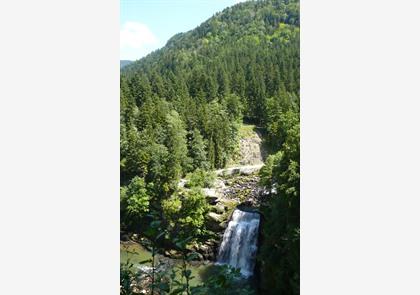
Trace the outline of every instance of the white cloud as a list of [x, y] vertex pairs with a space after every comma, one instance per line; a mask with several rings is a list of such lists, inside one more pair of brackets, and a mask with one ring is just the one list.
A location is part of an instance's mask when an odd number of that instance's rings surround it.
[[246, 0], [233, 0], [235, 4], [242, 2], [248, 1]]
[[148, 46], [155, 45], [158, 43], [158, 40], [148, 27], [144, 24], [136, 22], [125, 22], [120, 31], [120, 49], [127, 48], [143, 49]]

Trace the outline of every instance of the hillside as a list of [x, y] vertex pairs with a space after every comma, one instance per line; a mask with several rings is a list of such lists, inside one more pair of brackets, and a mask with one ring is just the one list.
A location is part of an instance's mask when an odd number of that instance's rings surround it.
[[134, 61], [126, 60], [120, 60], [120, 69], [121, 69], [126, 66], [132, 63]]
[[[269, 1], [245, 2], [226, 9], [191, 31], [175, 35], [163, 48], [123, 68], [121, 80], [121, 98], [122, 138], [124, 139], [131, 126], [143, 129], [149, 124], [155, 131], [165, 120], [162, 110], [175, 109], [186, 126], [187, 131], [199, 130], [205, 141], [211, 139], [206, 146], [210, 150], [210, 167], [222, 168], [232, 155], [232, 141], [226, 135], [235, 136], [236, 131], [230, 119], [226, 115], [241, 120], [242, 114], [245, 120], [250, 121], [267, 128], [269, 132], [268, 139], [279, 147], [282, 139], [275, 144], [278, 125], [272, 120], [278, 120], [277, 115], [279, 109], [290, 110], [296, 113], [299, 109], [299, 5], [296, 1], [273, 0]], [[132, 120], [136, 108], [143, 108], [151, 111], [157, 107], [154, 118], [144, 117]], [[220, 116], [218, 122], [211, 122], [210, 114], [214, 117]], [[151, 129], [149, 137], [153, 138], [158, 137]], [[221, 141], [219, 135], [224, 137]], [[148, 100], [154, 97], [153, 101]]]
[[[258, 248], [258, 289], [264, 294], [299, 294], [299, 103], [300, 99], [299, 78], [299, 0], [265, 0], [239, 3], [216, 14], [193, 30], [173, 36], [164, 47], [121, 69], [120, 116], [121, 232], [134, 233], [166, 253], [179, 251], [180, 240], [189, 241], [182, 252], [211, 245], [217, 248], [221, 233], [209, 224], [208, 217], [224, 210], [213, 205], [203, 192], [210, 188], [216, 172], [220, 183], [220, 171], [234, 171], [239, 166], [264, 166], [258, 174], [225, 181], [228, 198], [238, 200], [223, 215], [225, 219], [231, 217], [226, 213], [244, 207], [244, 189], [252, 193], [252, 200], [245, 204], [261, 216], [260, 241]], [[244, 290], [231, 287], [231, 294], [248, 294]], [[187, 187], [179, 186], [180, 179], [190, 179]], [[267, 192], [262, 203], [257, 194]], [[247, 216], [243, 212], [237, 216]]]
[[[137, 73], [145, 73], [149, 80], [155, 86], [156, 93], [169, 99], [174, 98], [181, 90], [193, 97], [203, 96], [208, 100], [232, 92], [243, 98], [246, 104], [245, 115], [251, 119], [262, 121], [264, 108], [261, 102], [264, 97], [270, 97], [282, 90], [299, 95], [299, 5], [297, 1], [272, 0], [266, 1], [244, 2], [228, 8], [217, 14], [193, 30], [178, 34], [171, 38], [163, 48], [132, 64], [124, 69], [124, 73], [130, 78]], [[297, 97], [293, 97], [294, 103], [297, 103]], [[164, 89], [160, 89], [160, 82]]]

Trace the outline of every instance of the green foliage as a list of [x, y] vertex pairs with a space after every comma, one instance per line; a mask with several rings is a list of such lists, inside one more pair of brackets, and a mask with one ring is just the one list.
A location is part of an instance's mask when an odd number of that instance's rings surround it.
[[150, 193], [146, 187], [144, 179], [137, 176], [130, 181], [129, 186], [124, 186], [120, 188], [120, 206], [122, 213], [122, 222], [131, 223], [138, 223], [146, 214], [149, 210], [149, 208], [151, 197]]
[[123, 295], [130, 295], [135, 294], [133, 290], [133, 286], [136, 282], [136, 274], [134, 270], [133, 265], [128, 259], [125, 263], [121, 263], [120, 266], [120, 294]]
[[[144, 175], [150, 156], [138, 142], [162, 144], [171, 149], [164, 141], [166, 115], [173, 110], [177, 111], [186, 131], [190, 133], [187, 145], [189, 158], [183, 160], [181, 165], [176, 161], [172, 171], [167, 171], [169, 178], [175, 178], [179, 175], [198, 168], [222, 168], [233, 155], [233, 144], [237, 139], [237, 124], [245, 115], [245, 120], [261, 124], [269, 130], [270, 141], [276, 150], [281, 146], [281, 142], [275, 141], [281, 128], [277, 115], [292, 108], [297, 113], [299, 90], [299, 2], [294, 0], [248, 1], [217, 14], [194, 30], [174, 36], [165, 47], [136, 62], [127, 66], [122, 70], [121, 87], [121, 105], [122, 139], [126, 138], [126, 133], [134, 128], [135, 132], [147, 135], [147, 140], [143, 137], [122, 140], [122, 179], [130, 178], [136, 175]], [[266, 98], [276, 98], [271, 102]]]
[[189, 236], [198, 237], [206, 232], [204, 225], [206, 213], [210, 210], [206, 199], [200, 188], [191, 188], [193, 189], [186, 190], [182, 189], [174, 194], [168, 199], [162, 201], [163, 215], [168, 225], [168, 228], [171, 233], [172, 237], [184, 238]]
[[[248, 1], [225, 9], [189, 32], [177, 34], [169, 40], [166, 46], [142, 59], [126, 66], [121, 70], [120, 89], [120, 139], [121, 215], [122, 227], [128, 225], [150, 238], [154, 244], [153, 249], [168, 239], [191, 237], [195, 239], [206, 233], [204, 217], [208, 210], [208, 205], [200, 187], [210, 186], [212, 176], [204, 171], [215, 168], [223, 168], [234, 156], [238, 145], [239, 131], [242, 121], [263, 127], [266, 143], [277, 153], [267, 159], [266, 165], [261, 171], [262, 185], [278, 190], [263, 210], [266, 221], [263, 227], [263, 244], [260, 257], [263, 276], [261, 288], [268, 294], [297, 294], [299, 279], [298, 263], [299, 241], [299, 143], [300, 20], [298, 0], [267, 0], [263, 1]], [[153, 272], [153, 293], [164, 294], [174, 292], [189, 294], [195, 292], [185, 281], [177, 285], [168, 274], [161, 276]], [[242, 288], [231, 289], [221, 281], [230, 275], [226, 272], [218, 280], [214, 278], [211, 285], [202, 286], [207, 294], [234, 294]], [[187, 186], [192, 190], [177, 190], [179, 179], [189, 173]], [[150, 220], [159, 222], [158, 227], [137, 226], [147, 225]], [[189, 280], [188, 271], [184, 268], [182, 275], [184, 279]], [[152, 209], [157, 211], [152, 216], [148, 215]], [[233, 281], [226, 278], [226, 283]]]
[[128, 213], [131, 215], [140, 215], [148, 212], [148, 209], [150, 197], [147, 191], [144, 179], [140, 178], [136, 176], [131, 181], [127, 188], [128, 189], [122, 189], [122, 198], [127, 204], [126, 208]]
[[187, 147], [186, 134], [187, 134], [184, 127], [184, 124], [179, 115], [176, 111], [172, 110], [166, 117], [166, 126], [165, 130], [166, 132], [165, 145], [168, 149], [168, 161], [165, 166], [168, 168], [168, 172], [167, 176], [169, 181], [178, 181], [187, 167], [189, 160], [187, 156], [188, 151]]
[[274, 167], [279, 164], [283, 156], [283, 152], [281, 151], [280, 151], [276, 153], [276, 154], [268, 156], [264, 164], [264, 165], [259, 172], [260, 179], [260, 183], [264, 186], [271, 188], [275, 185], [275, 179], [273, 176], [273, 171]]
[[286, 130], [283, 130], [285, 138], [280, 150], [277, 154], [270, 156], [266, 161], [266, 165], [260, 170], [261, 184], [270, 189], [274, 189], [274, 192], [269, 202], [263, 209], [263, 213], [266, 221], [263, 224], [262, 232], [263, 240], [260, 252], [262, 289], [267, 294], [299, 294], [299, 261], [300, 247], [299, 243], [300, 239], [300, 207], [299, 203], [300, 193], [299, 154], [299, 123], [294, 119], [295, 115], [286, 113], [283, 120], [288, 124]]
[[228, 94], [223, 97], [222, 102], [223, 105], [229, 115], [230, 119], [230, 121], [241, 123], [242, 122], [243, 114], [243, 109], [244, 109], [243, 105], [239, 96], [235, 94]]
[[147, 167], [147, 179], [150, 183], [154, 183], [157, 190], [156, 194], [164, 194], [169, 191], [169, 187], [167, 183], [168, 175], [167, 169], [168, 171], [167, 165], [169, 157], [169, 152], [166, 146], [157, 143], [153, 143], [145, 149], [150, 156], [149, 161]]
[[[127, 295], [138, 294], [138, 290], [144, 289], [152, 294], [170, 295], [177, 294], [204, 295], [210, 294], [219, 295], [256, 295], [255, 291], [246, 282], [242, 280], [239, 270], [230, 267], [226, 265], [218, 266], [212, 266], [208, 272], [204, 283], [194, 286], [191, 285], [194, 276], [190, 268], [190, 262], [195, 259], [196, 253], [187, 253], [185, 252], [181, 259], [181, 263], [170, 269], [166, 268], [163, 264], [159, 263], [153, 268], [160, 271], [152, 272], [147, 272], [140, 270], [135, 270], [132, 263], [128, 261], [120, 265], [120, 295]], [[147, 267], [147, 264], [154, 265], [150, 259], [141, 263]], [[178, 241], [179, 246], [185, 249], [186, 242]]]
[[209, 168], [209, 164], [207, 160], [207, 158], [206, 145], [203, 137], [200, 132], [197, 128], [193, 128], [195, 129], [191, 132], [191, 135], [189, 155], [192, 160], [192, 169], [207, 169]]
[[209, 120], [205, 128], [205, 132], [209, 139], [208, 158], [212, 168], [223, 168], [234, 152], [238, 134], [239, 124], [236, 122], [231, 120], [230, 115], [222, 105], [216, 101], [212, 101], [209, 105], [208, 110], [209, 116]]
[[212, 171], [207, 171], [202, 169], [198, 169], [191, 173], [189, 173], [186, 177], [187, 181], [188, 182], [184, 185], [189, 188], [193, 187], [204, 188], [208, 188], [212, 187], [214, 182], [216, 178], [216, 174]]
[[239, 269], [235, 269], [225, 265], [213, 267], [212, 272], [207, 279], [204, 284], [196, 287], [191, 288], [192, 293], [190, 294], [199, 295], [213, 294], [216, 295], [253, 295], [256, 293], [250, 287], [245, 285], [241, 278]]

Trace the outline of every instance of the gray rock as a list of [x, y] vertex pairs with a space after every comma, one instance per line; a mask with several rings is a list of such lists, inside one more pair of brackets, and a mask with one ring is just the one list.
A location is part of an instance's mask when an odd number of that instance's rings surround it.
[[187, 180], [185, 179], [181, 179], [178, 184], [179, 189], [180, 188], [184, 188], [186, 183], [187, 183]]
[[207, 215], [211, 220], [218, 223], [222, 221], [222, 215], [212, 212], [209, 212]]
[[226, 229], [228, 225], [228, 222], [227, 221], [224, 221], [218, 225], [223, 229]]
[[209, 212], [206, 217], [207, 221], [207, 224], [208, 228], [214, 231], [218, 232], [223, 230], [223, 227], [220, 226], [220, 223], [223, 222], [223, 216], [214, 212]]
[[203, 191], [204, 194], [209, 202], [209, 203], [213, 205], [217, 203], [219, 197], [215, 189], [204, 188]]
[[223, 204], [219, 203], [216, 204], [216, 205], [212, 207], [213, 211], [214, 212], [220, 214], [226, 213], [225, 212], [226, 208], [225, 207]]
[[255, 165], [241, 166], [217, 170], [215, 175], [222, 176], [243, 175], [249, 175], [254, 173], [260, 170], [263, 165], [264, 164], [259, 164]]

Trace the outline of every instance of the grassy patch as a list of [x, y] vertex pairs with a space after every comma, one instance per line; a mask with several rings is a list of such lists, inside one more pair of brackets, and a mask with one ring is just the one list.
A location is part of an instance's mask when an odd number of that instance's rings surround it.
[[256, 126], [252, 124], [242, 124], [240, 127], [239, 132], [239, 136], [241, 139], [246, 138], [254, 137], [255, 135], [255, 130]]

